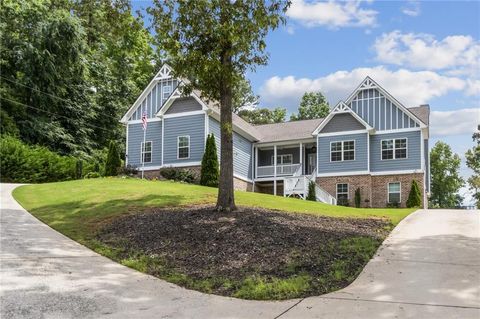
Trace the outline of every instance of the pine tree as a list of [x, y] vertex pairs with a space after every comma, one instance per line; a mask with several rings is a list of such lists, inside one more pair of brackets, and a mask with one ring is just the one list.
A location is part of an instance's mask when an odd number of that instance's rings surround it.
[[422, 199], [420, 190], [418, 184], [414, 179], [412, 183], [408, 198], [406, 204], [407, 208], [416, 207], [420, 207]]
[[109, 145], [108, 153], [107, 158], [105, 165], [105, 176], [116, 176], [121, 165], [121, 161], [118, 149], [116, 143], [112, 140]]
[[315, 201], [316, 201], [315, 183], [316, 182], [310, 181], [308, 187], [308, 192], [306, 200]]
[[218, 187], [219, 170], [219, 166], [215, 138], [213, 134], [207, 136], [205, 151], [202, 159], [200, 184], [206, 186], [214, 187]]
[[360, 207], [361, 203], [361, 197], [360, 188], [357, 188], [355, 191], [354, 199], [355, 203], [355, 207], [358, 208]]

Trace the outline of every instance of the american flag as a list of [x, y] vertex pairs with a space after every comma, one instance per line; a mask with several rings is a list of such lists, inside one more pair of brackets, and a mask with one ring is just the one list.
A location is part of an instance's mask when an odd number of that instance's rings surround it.
[[145, 111], [142, 116], [142, 125], [144, 132], [147, 128], [147, 114]]

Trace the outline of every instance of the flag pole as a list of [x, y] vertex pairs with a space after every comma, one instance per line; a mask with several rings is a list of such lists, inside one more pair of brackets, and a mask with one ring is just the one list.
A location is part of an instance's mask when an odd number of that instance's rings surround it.
[[144, 178], [144, 171], [145, 157], [144, 159], [145, 151], [146, 134], [146, 127], [144, 127], [143, 141], [142, 154], [142, 177], [141, 175], [142, 181]]

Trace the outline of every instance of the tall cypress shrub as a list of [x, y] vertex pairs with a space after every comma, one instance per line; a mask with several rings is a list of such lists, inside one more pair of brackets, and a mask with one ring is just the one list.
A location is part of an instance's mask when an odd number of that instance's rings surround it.
[[360, 188], [357, 188], [355, 191], [355, 198], [354, 196], [355, 206], [357, 208], [359, 208], [361, 204], [361, 197]]
[[421, 205], [422, 198], [421, 194], [420, 189], [416, 180], [413, 180], [412, 183], [408, 198], [406, 204], [407, 208], [416, 207], [420, 207]]
[[214, 187], [218, 187], [219, 171], [219, 164], [218, 160], [216, 144], [215, 139], [213, 133], [207, 136], [205, 151], [202, 159], [201, 168], [201, 173], [200, 184], [206, 186]]
[[121, 161], [118, 149], [116, 144], [114, 141], [110, 141], [107, 158], [105, 165], [105, 176], [116, 176], [121, 165]]
[[310, 181], [308, 187], [308, 192], [306, 200], [315, 201], [316, 201], [315, 183], [316, 182]]

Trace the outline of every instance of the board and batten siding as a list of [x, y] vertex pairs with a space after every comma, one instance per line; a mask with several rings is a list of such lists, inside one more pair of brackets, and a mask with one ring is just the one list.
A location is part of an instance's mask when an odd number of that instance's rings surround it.
[[[248, 179], [252, 179], [252, 143], [247, 139], [235, 132], [234, 131], [233, 138], [233, 168], [235, 174]], [[217, 150], [217, 154], [220, 161], [220, 123], [212, 117], [209, 117], [209, 134], [213, 134], [215, 138]]]
[[[317, 139], [317, 159], [318, 164], [317, 171], [319, 174], [340, 173], [358, 171], [368, 171], [368, 144], [367, 146], [368, 133], [359, 133], [357, 134], [350, 134], [331, 136], [323, 136], [319, 135]], [[330, 142], [346, 141], [350, 141], [355, 140], [355, 160], [331, 162], [330, 159]]]
[[353, 116], [349, 113], [336, 113], [330, 120], [323, 128], [320, 133], [327, 133], [347, 131], [363, 130], [367, 128], [362, 124]]
[[[128, 142], [126, 151], [128, 164], [138, 168], [142, 167], [141, 158], [141, 144], [144, 138], [144, 132], [142, 128], [142, 123], [136, 123], [134, 124], [128, 124], [128, 135], [127, 140]], [[148, 122], [145, 141], [152, 141], [152, 163], [145, 163], [146, 168], [153, 166], [161, 166], [162, 133], [162, 121], [152, 121]]]
[[350, 103], [348, 106], [359, 116], [378, 131], [419, 127], [419, 124], [414, 121], [410, 116], [397, 107], [394, 102], [389, 99], [384, 95], [375, 89], [361, 90]]
[[[193, 162], [200, 162], [203, 156], [205, 145], [205, 114], [196, 114], [187, 116], [168, 118], [164, 118], [164, 158], [163, 156], [164, 166]], [[183, 159], [177, 159], [177, 142], [179, 136], [190, 136], [190, 149], [189, 158]]]
[[135, 120], [141, 120], [143, 112], [146, 112], [148, 118], [154, 118], [156, 113], [157, 113], [173, 91], [177, 88], [178, 82], [176, 79], [170, 78], [172, 79], [165, 79], [158, 82], [153, 87], [143, 99], [140, 104], [132, 115], [129, 119], [130, 121]]
[[[370, 135], [370, 170], [373, 172], [389, 171], [404, 170], [420, 170], [422, 161], [421, 154], [421, 147], [422, 143], [420, 130], [416, 131]], [[381, 160], [381, 140], [388, 139], [395, 139], [398, 138], [407, 138], [407, 159], [401, 159]]]
[[171, 114], [187, 112], [199, 111], [202, 110], [202, 106], [200, 104], [195, 98], [191, 97], [188, 97], [184, 98], [179, 98], [175, 99], [175, 100], [165, 113], [166, 114]]

